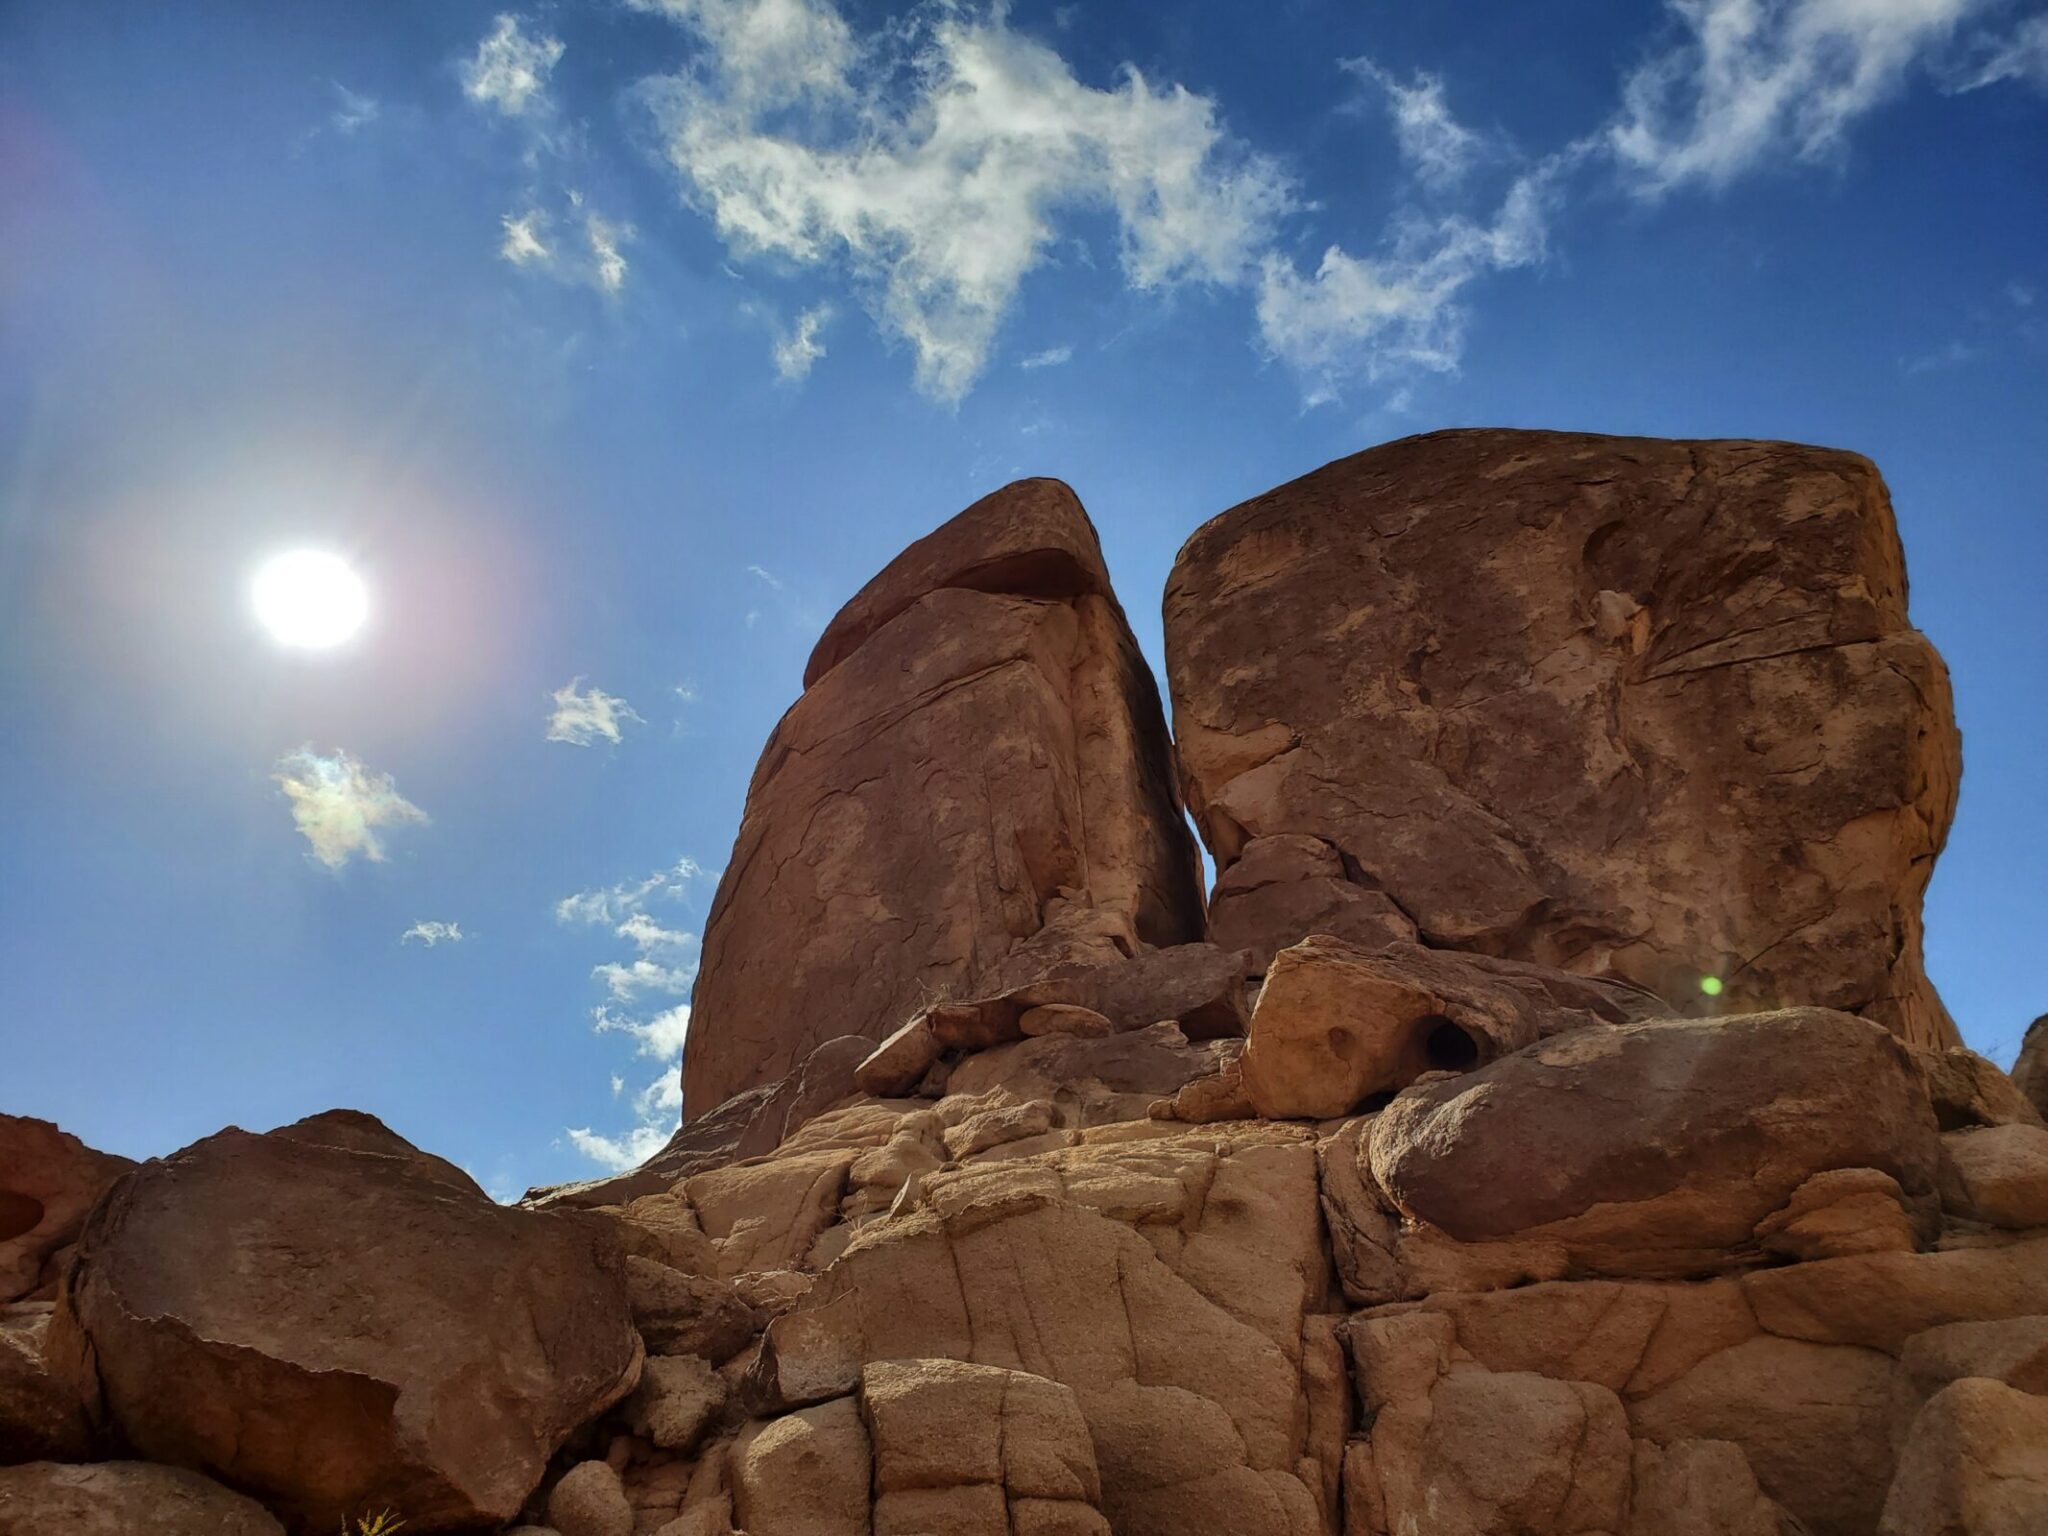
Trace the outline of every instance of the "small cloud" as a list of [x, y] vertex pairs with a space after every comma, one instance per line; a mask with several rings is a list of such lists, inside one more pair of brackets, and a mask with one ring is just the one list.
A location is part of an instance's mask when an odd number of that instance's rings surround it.
[[518, 267], [536, 264], [546, 265], [553, 260], [552, 252], [544, 237], [550, 222], [547, 214], [540, 210], [530, 210], [520, 216], [504, 215], [501, 221], [504, 232], [499, 249], [501, 257]]
[[1343, 60], [1340, 67], [1383, 91], [1393, 117], [1397, 144], [1403, 156], [1424, 183], [1442, 188], [1455, 184], [1469, 170], [1483, 147], [1482, 136], [1455, 120], [1446, 102], [1442, 78], [1418, 70], [1411, 84], [1404, 84], [1369, 58]]
[[781, 591], [785, 588], [783, 581], [759, 564], [753, 564], [746, 567], [747, 572], [768, 585], [772, 590]]
[[2037, 301], [2037, 294], [2033, 288], [2018, 281], [2014, 281], [2006, 285], [2004, 292], [2007, 299], [2014, 307], [2022, 309], [2031, 309]]
[[464, 936], [458, 923], [428, 920], [414, 923], [402, 936], [401, 943], [418, 940], [430, 949], [443, 942], [452, 943], [462, 942]]
[[1929, 352], [1902, 360], [1902, 370], [1908, 377], [1934, 372], [1948, 371], [1965, 365], [1973, 361], [1980, 355], [1978, 349], [1960, 340], [1953, 340]]
[[549, 719], [545, 740], [589, 747], [601, 738], [617, 745], [622, 739], [622, 727], [630, 723], [644, 723], [643, 719], [622, 699], [594, 687], [579, 692], [583, 678], [578, 676], [551, 695], [554, 707]]
[[351, 135], [377, 121], [381, 113], [380, 103], [373, 98], [353, 91], [336, 81], [329, 81], [339, 104], [329, 119], [331, 126], [341, 135]]
[[358, 854], [371, 862], [383, 862], [385, 855], [379, 832], [383, 829], [429, 821], [425, 813], [398, 793], [390, 775], [371, 771], [344, 750], [325, 757], [307, 746], [281, 757], [272, 776], [290, 803], [294, 824], [309, 844], [312, 856], [329, 869], [339, 870]]
[[1975, 0], [1777, 0], [1668, 0], [1679, 34], [1675, 43], [1648, 58], [1625, 80], [1622, 110], [1601, 134], [1606, 146], [1639, 195], [1653, 199], [1689, 182], [1717, 189], [1754, 170], [1799, 161], [1814, 162], [1837, 152], [1851, 124], [1900, 92], [1910, 71], [1948, 41]]
[[1952, 89], [1960, 91], [1974, 90], [2007, 81], [2021, 81], [2048, 90], [2048, 14], [2038, 14], [2022, 20], [2011, 34], [2003, 38], [1990, 37], [1979, 39], [1976, 48], [1979, 58]]
[[606, 294], [617, 294], [623, 286], [629, 267], [620, 250], [621, 245], [631, 241], [635, 232], [630, 225], [612, 222], [591, 211], [585, 215], [585, 234], [591, 257], [593, 279], [596, 286]]
[[826, 347], [818, 340], [819, 332], [832, 316], [830, 305], [819, 305], [805, 311], [800, 315], [793, 331], [775, 346], [774, 359], [778, 374], [786, 381], [795, 382], [806, 378], [815, 362], [826, 354]]
[[529, 38], [517, 17], [508, 13], [497, 16], [491, 32], [482, 40], [474, 57], [462, 69], [463, 90], [471, 101], [515, 118], [544, 111], [550, 106], [546, 92], [547, 78], [564, 53], [564, 43], [549, 34]]
[[619, 1097], [623, 1092], [625, 1084], [623, 1077], [615, 1073], [610, 1076], [610, 1087], [613, 1098]]
[[1064, 365], [1072, 359], [1073, 351], [1071, 346], [1062, 345], [1044, 350], [1027, 356], [1020, 360], [1019, 367], [1027, 371]]
[[651, 898], [674, 898], [685, 894], [693, 882], [712, 874], [686, 855], [667, 869], [659, 870], [644, 879], [586, 891], [559, 900], [554, 911], [557, 921], [564, 923], [621, 925], [629, 923]]

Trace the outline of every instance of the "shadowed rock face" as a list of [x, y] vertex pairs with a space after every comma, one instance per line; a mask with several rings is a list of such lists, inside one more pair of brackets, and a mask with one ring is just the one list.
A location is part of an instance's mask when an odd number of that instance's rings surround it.
[[126, 1444], [153, 1460], [200, 1469], [262, 1499], [299, 1531], [331, 1532], [356, 1514], [389, 1506], [419, 1531], [495, 1527], [515, 1516], [567, 1435], [634, 1388], [643, 1351], [630, 1319], [620, 1251], [605, 1233], [577, 1215], [501, 1209], [453, 1165], [419, 1151], [367, 1115], [335, 1110], [261, 1136], [231, 1128], [124, 1177], [89, 1218], [50, 1327], [45, 1353]]
[[783, 1076], [825, 1038], [841, 1035], [887, 1036], [930, 1002], [968, 993], [1046, 926], [1049, 908], [1089, 911], [1121, 951], [1200, 939], [1203, 926], [1197, 860], [1182, 820], [1157, 691], [1113, 594], [1093, 528], [1072, 492], [1054, 480], [1026, 480], [985, 498], [892, 561], [828, 626], [806, 671], [806, 691], [775, 729], [751, 781], [742, 827], [709, 916], [683, 1072], [686, 1117], [696, 1119], [734, 1094]]
[[[1231, 941], [1272, 953], [1306, 935], [1282, 930], [1302, 912], [1332, 910], [1333, 869], [1364, 895], [1340, 920], [1395, 937], [1404, 920], [1424, 943], [1625, 978], [1664, 996], [1732, 1010], [1814, 1004], [1865, 1014], [1917, 1044], [1953, 1045], [1958, 1037], [1921, 966], [1920, 898], [1952, 816], [1960, 764], [1945, 667], [1908, 620], [1902, 555], [1882, 480], [1861, 456], [1782, 443], [1667, 441], [1487, 430], [1415, 437], [1346, 458], [1218, 516], [1181, 550], [1164, 600], [1169, 673], [1188, 799], [1233, 901]], [[1256, 855], [1271, 868], [1248, 905], [1230, 871]], [[1294, 901], [1282, 889], [1294, 868], [1317, 889]], [[1701, 999], [1701, 976], [1726, 983], [1716, 1005]], [[1328, 860], [1303, 857], [1301, 838], [1327, 844]]]

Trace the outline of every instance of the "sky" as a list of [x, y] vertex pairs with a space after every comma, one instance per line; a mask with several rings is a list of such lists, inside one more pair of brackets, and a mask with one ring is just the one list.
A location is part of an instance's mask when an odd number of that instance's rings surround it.
[[[2048, 602], [2048, 13], [2002, 0], [1585, 0], [1569, 7], [1392, 0], [1014, 5], [745, 0], [241, 4], [0, 0], [0, 1103], [134, 1157], [347, 1104], [465, 1166], [496, 1195], [625, 1165], [667, 1137], [698, 937], [758, 753], [826, 618], [902, 546], [1012, 477], [1055, 474], [1088, 505], [1141, 642], [1159, 667], [1159, 595], [1180, 542], [1208, 516], [1343, 454], [1416, 431], [1469, 424], [1803, 440], [1869, 453], [1890, 482], [1912, 573], [1912, 614], [1951, 664], [1966, 761], [1960, 813], [1928, 899], [1928, 963], [1968, 1042], [2004, 1064], [2048, 998]], [[303, 548], [333, 553], [361, 578], [368, 622], [329, 650], [284, 646], [257, 618], [250, 581], [268, 558]]]

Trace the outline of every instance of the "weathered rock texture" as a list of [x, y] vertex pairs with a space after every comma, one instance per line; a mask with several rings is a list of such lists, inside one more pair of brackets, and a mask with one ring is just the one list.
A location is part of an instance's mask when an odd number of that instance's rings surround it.
[[2048, 1118], [2048, 1015], [2043, 1015], [2030, 1025], [2024, 1037], [2012, 1074], [2013, 1081], [2038, 1113]]
[[[1865, 1014], [1915, 1042], [1949, 1046], [1957, 1036], [1921, 966], [1920, 898], [1952, 815], [1960, 765], [1945, 668], [1907, 618], [1903, 561], [1884, 486], [1872, 465], [1853, 454], [1768, 442], [1676, 442], [1510, 431], [1455, 431], [1404, 440], [1346, 458], [1218, 516], [1187, 541], [1164, 602], [1170, 681], [1188, 798], [1218, 867], [1217, 923], [1267, 955], [1317, 930], [1365, 941], [1391, 933], [1570, 970], [1620, 975], [1672, 1000], [1739, 1010], [1811, 1004]], [[1715, 1005], [1700, 997], [1706, 975], [1725, 984]]]
[[1184, 830], [1156, 688], [1112, 592], [1094, 531], [1073, 493], [1054, 480], [1025, 480], [983, 499], [893, 560], [828, 626], [806, 670], [805, 692], [776, 728], [753, 775], [741, 830], [708, 919], [684, 1068], [685, 1117], [695, 1119], [737, 1093], [782, 1076], [822, 1040], [847, 1033], [882, 1040], [931, 1002], [970, 993], [1045, 929], [1054, 903], [1090, 916], [1099, 954], [1200, 940], [1204, 925], [1193, 845]]
[[131, 1160], [94, 1150], [48, 1121], [0, 1113], [0, 1303], [53, 1296], [58, 1272], [90, 1209], [115, 1179], [134, 1165]]
[[[1909, 630], [1882, 493], [1862, 461], [1782, 447], [1459, 434], [1366, 454], [1228, 516], [1189, 546], [1173, 613], [1191, 777], [1224, 868], [1203, 940], [1153, 702], [1077, 506], [1049, 481], [1012, 487], [905, 554], [835, 621], [762, 766], [715, 916], [691, 1037], [692, 1121], [642, 1170], [538, 1197], [567, 1211], [499, 1211], [458, 1172], [361, 1117], [328, 1115], [262, 1138], [231, 1131], [123, 1177], [88, 1220], [59, 1302], [0, 1310], [0, 1442], [11, 1456], [90, 1457], [122, 1446], [218, 1476], [126, 1464], [0, 1469], [0, 1533], [276, 1532], [249, 1492], [304, 1536], [387, 1507], [413, 1531], [515, 1527], [512, 1536], [2028, 1536], [2048, 1528], [2048, 1129], [2014, 1080], [1955, 1044], [1918, 971], [1916, 902], [1954, 778], [1938, 662]], [[1658, 989], [1695, 1001], [1697, 972], [1726, 973], [1720, 1011], [1681, 1017]]]
[[642, 1348], [629, 1323], [618, 1250], [585, 1218], [500, 1208], [455, 1167], [420, 1152], [367, 1116], [334, 1111], [261, 1136], [230, 1129], [129, 1175], [91, 1215], [60, 1299], [49, 1348], [97, 1400], [111, 1428], [148, 1458], [202, 1469], [264, 1499], [298, 1526], [331, 1533], [346, 1516], [390, 1506], [422, 1532], [510, 1520], [568, 1434], [635, 1386]]

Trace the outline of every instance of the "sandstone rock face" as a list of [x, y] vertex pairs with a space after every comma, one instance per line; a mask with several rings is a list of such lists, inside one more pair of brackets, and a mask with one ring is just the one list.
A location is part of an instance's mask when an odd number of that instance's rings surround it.
[[36, 1461], [82, 1461], [90, 1459], [96, 1442], [90, 1417], [76, 1387], [52, 1374], [44, 1357], [44, 1343], [52, 1307], [51, 1303], [18, 1303], [0, 1307], [0, 1466]]
[[1047, 924], [1048, 906], [1061, 899], [1099, 915], [1124, 950], [1200, 939], [1203, 928], [1197, 866], [1183, 823], [1156, 689], [1109, 584], [1095, 533], [1074, 495], [1056, 481], [1026, 480], [985, 498], [892, 561], [828, 626], [807, 669], [805, 692], [774, 731], [750, 785], [742, 827], [708, 920], [684, 1068], [685, 1117], [704, 1115], [733, 1094], [782, 1075], [828, 1034], [889, 1035], [930, 1001], [969, 992]]
[[[1164, 603], [1169, 675], [1188, 798], [1219, 869], [1218, 920], [1268, 954], [1300, 939], [1334, 902], [1357, 931], [1411, 925], [1423, 942], [1630, 979], [1658, 995], [1736, 1011], [1808, 1004], [1867, 1014], [1911, 1041], [1951, 1046], [1957, 1037], [1921, 966], [1920, 897], [1952, 815], [1960, 762], [1944, 666], [1908, 620], [1902, 557], [1882, 481], [1859, 456], [1780, 443], [1663, 441], [1510, 431], [1459, 431], [1406, 439], [1337, 462], [1214, 518], [1180, 552]], [[1240, 924], [1237, 866], [1277, 838], [1319, 840], [1330, 852], [1260, 891], [1265, 918]], [[1703, 976], [1725, 984], [1717, 1006], [1700, 997]], [[1330, 860], [1358, 897], [1338, 902]]]
[[0, 1113], [0, 1304], [28, 1298], [48, 1299], [54, 1295], [57, 1266], [83, 1226], [87, 1214], [116, 1178], [134, 1165], [131, 1160], [96, 1151], [50, 1122]]
[[1373, 1179], [1403, 1214], [1465, 1244], [1507, 1240], [1556, 1246], [1570, 1273], [1682, 1276], [1715, 1272], [1745, 1262], [1759, 1227], [1815, 1176], [1843, 1169], [1872, 1169], [1924, 1204], [1935, 1189], [1941, 1152], [1934, 1118], [1905, 1047], [1881, 1028], [1849, 1015], [1811, 1009], [1706, 1020], [1670, 1020], [1581, 1030], [1531, 1047], [1472, 1074], [1408, 1089], [1375, 1122], [1368, 1151]]
[[[389, 1509], [412, 1531], [511, 1528], [512, 1536], [2028, 1536], [2048, 1528], [2048, 1129], [2018, 1080], [1954, 1043], [1917, 967], [1917, 900], [1954, 780], [1939, 664], [1909, 629], [1882, 492], [1861, 460], [1768, 444], [1649, 444], [1517, 434], [1450, 434], [1364, 455], [1228, 515], [1189, 545], [1170, 612], [1190, 783], [1222, 866], [1203, 935], [1153, 699], [1078, 506], [1050, 481], [1011, 487], [905, 553], [834, 621], [760, 770], [717, 910], [691, 1043], [691, 1120], [641, 1170], [494, 1208], [461, 1172], [342, 1112], [259, 1138], [233, 1130], [122, 1177], [87, 1222], [73, 1264], [45, 1247], [33, 1275], [64, 1274], [59, 1302], [0, 1306], [0, 1460], [138, 1452], [218, 1476], [129, 1463], [0, 1469], [0, 1531], [332, 1536], [340, 1516]], [[1678, 1016], [1699, 1002], [1698, 973], [1728, 982], [1710, 1016]]]
[[0, 1469], [0, 1536], [168, 1536], [283, 1536], [283, 1527], [257, 1503], [189, 1471], [145, 1463], [114, 1462], [83, 1466], [37, 1463]]
[[1278, 953], [1260, 992], [1240, 1065], [1248, 1101], [1257, 1114], [1275, 1118], [1331, 1118], [1347, 1114], [1373, 1095], [1391, 1093], [1430, 1071], [1466, 1072], [1543, 1038], [1596, 1023], [1618, 1023], [1670, 1012], [1661, 1000], [1621, 983], [1595, 981], [1525, 965], [1393, 943], [1371, 952], [1327, 936], [1315, 935]]
[[419, 1152], [370, 1117], [334, 1111], [262, 1136], [231, 1129], [133, 1172], [92, 1215], [52, 1327], [103, 1394], [105, 1415], [124, 1438], [149, 1458], [202, 1468], [262, 1498], [297, 1524], [328, 1531], [363, 1509], [394, 1508], [421, 1532], [510, 1520], [567, 1434], [634, 1387], [642, 1349], [629, 1324], [618, 1250], [582, 1218], [499, 1208], [455, 1167]]
[[2048, 1015], [2043, 1015], [2030, 1025], [2025, 1035], [2012, 1072], [2012, 1079], [2039, 1115], [2048, 1119]]

